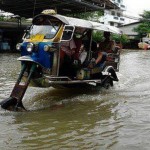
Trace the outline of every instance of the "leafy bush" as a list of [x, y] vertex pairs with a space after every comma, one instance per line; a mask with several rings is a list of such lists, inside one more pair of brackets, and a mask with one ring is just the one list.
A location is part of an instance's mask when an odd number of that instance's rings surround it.
[[[116, 43], [120, 43], [125, 44], [129, 42], [129, 40], [128, 36], [124, 34], [120, 35], [116, 34], [112, 34], [111, 36], [111, 40], [112, 39], [116, 41]], [[103, 36], [103, 32], [101, 31], [102, 32], [98, 31], [95, 31], [97, 32], [93, 32], [93, 40], [97, 42], [102, 41], [104, 37]]]
[[103, 39], [103, 32], [102, 31], [100, 32], [101, 31], [97, 31], [93, 32], [93, 35], [92, 36], [94, 41], [97, 42], [104, 40]]
[[142, 19], [140, 20], [141, 22], [138, 27], [134, 28], [134, 31], [138, 33], [138, 37], [140, 38], [144, 36], [148, 33], [150, 33], [150, 11], [143, 11], [145, 12], [141, 15]]
[[116, 41], [116, 43], [120, 43], [125, 44], [129, 42], [129, 40], [128, 36], [124, 34], [120, 35], [116, 34], [112, 34], [112, 39]]

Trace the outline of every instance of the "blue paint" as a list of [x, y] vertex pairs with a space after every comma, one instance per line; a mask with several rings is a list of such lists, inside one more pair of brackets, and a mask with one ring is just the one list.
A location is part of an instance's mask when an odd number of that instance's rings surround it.
[[21, 56], [23, 56], [30, 55], [31, 59], [40, 64], [45, 68], [50, 68], [48, 69], [52, 68], [53, 58], [53, 52], [45, 52], [44, 50], [44, 46], [48, 44], [50, 45], [53, 43], [49, 42], [50, 43], [46, 42], [42, 42], [38, 43], [37, 52], [34, 52], [30, 53], [26, 50], [27, 44], [30, 42], [24, 42], [21, 47]]

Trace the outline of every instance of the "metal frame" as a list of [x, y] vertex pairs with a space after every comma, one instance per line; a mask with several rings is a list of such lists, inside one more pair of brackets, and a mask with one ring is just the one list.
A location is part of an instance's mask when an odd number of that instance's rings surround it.
[[81, 13], [85, 12], [101, 10], [108, 9], [118, 9], [118, 6], [110, 1], [111, 0], [54, 0], [35, 0], [0, 0], [0, 9], [4, 11], [14, 13], [12, 14], [18, 15], [22, 17], [30, 18], [40, 13], [45, 9], [55, 9], [60, 14], [68, 14]]

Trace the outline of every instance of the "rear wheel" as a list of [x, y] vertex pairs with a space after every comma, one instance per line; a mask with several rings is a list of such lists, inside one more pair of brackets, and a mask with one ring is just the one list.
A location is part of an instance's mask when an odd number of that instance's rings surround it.
[[102, 86], [106, 89], [109, 89], [110, 87], [110, 83], [106, 83]]
[[104, 73], [105, 72], [109, 73], [112, 79], [112, 81], [119, 81], [119, 80], [115, 71], [113, 67], [112, 66], [108, 66], [104, 69]]
[[108, 89], [113, 86], [113, 79], [112, 81], [111, 77], [108, 76], [107, 79], [104, 80], [102, 86], [106, 89]]

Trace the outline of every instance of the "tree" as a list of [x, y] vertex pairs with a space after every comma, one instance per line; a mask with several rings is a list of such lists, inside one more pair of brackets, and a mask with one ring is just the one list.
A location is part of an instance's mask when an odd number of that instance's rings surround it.
[[103, 32], [101, 31], [96, 31], [94, 32], [93, 32], [92, 36], [94, 41], [97, 42], [99, 42], [103, 40]]
[[116, 34], [113, 34], [112, 37], [112, 39], [116, 41], [116, 43], [120, 43], [125, 44], [129, 42], [129, 40], [128, 36], [124, 34], [120, 35]]
[[[120, 43], [124, 45], [124, 44], [129, 43], [129, 39], [127, 35], [123, 34], [119, 35], [120, 34], [111, 34], [111, 38], [113, 41], [114, 39], [116, 43], [119, 44]], [[93, 40], [97, 42], [98, 42], [102, 41], [104, 37], [103, 36], [103, 31], [95, 31], [97, 32], [93, 32]]]
[[134, 31], [139, 33], [138, 34], [138, 35], [140, 38], [144, 36], [148, 33], [150, 33], [150, 11], [143, 11], [145, 12], [141, 15], [142, 19], [141, 20], [140, 19], [141, 23], [138, 27], [134, 28]]
[[97, 20], [105, 13], [101, 10], [99, 11], [90, 12], [78, 13], [66, 15], [69, 16], [82, 19], [94, 21], [100, 22]]

